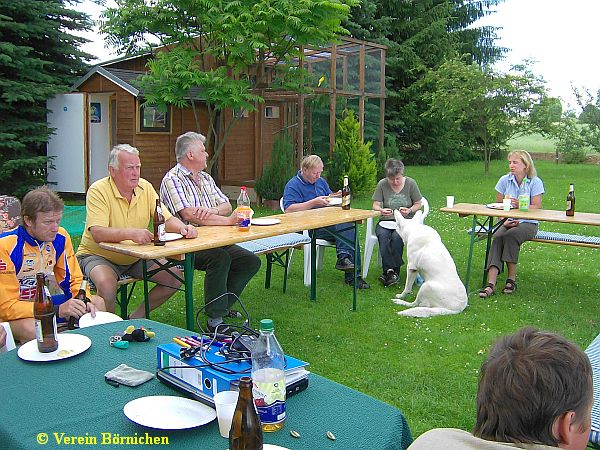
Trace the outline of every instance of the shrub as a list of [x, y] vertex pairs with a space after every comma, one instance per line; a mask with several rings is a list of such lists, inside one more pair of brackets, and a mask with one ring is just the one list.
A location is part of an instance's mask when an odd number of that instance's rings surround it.
[[341, 189], [344, 175], [348, 175], [353, 193], [358, 194], [372, 191], [376, 182], [376, 163], [373, 155], [370, 150], [372, 142], [362, 142], [360, 135], [360, 125], [352, 110], [343, 111], [343, 119], [337, 122], [336, 141], [333, 151], [333, 157], [328, 163], [328, 181], [333, 191]]
[[558, 152], [562, 155], [563, 159], [567, 164], [584, 162], [586, 153], [585, 149], [587, 144], [574, 119], [570, 118], [565, 118], [560, 124], [557, 131], [558, 138], [556, 146]]
[[272, 149], [271, 160], [271, 164], [264, 166], [262, 174], [256, 181], [255, 188], [258, 195], [264, 199], [277, 200], [283, 196], [283, 192], [287, 181], [295, 175], [297, 170], [294, 163], [294, 148], [292, 140], [288, 132], [284, 132], [276, 138]]

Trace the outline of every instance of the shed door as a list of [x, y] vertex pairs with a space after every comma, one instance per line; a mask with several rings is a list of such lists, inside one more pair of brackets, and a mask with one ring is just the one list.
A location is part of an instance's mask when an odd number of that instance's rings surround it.
[[47, 119], [49, 127], [54, 128], [54, 134], [50, 136], [47, 146], [47, 155], [53, 158], [48, 167], [48, 183], [55, 183], [51, 186], [59, 192], [80, 193], [85, 193], [87, 185], [86, 179], [87, 169], [86, 155], [87, 151], [87, 122], [86, 118], [87, 108], [86, 93], [69, 93], [59, 95], [47, 101], [48, 114]]

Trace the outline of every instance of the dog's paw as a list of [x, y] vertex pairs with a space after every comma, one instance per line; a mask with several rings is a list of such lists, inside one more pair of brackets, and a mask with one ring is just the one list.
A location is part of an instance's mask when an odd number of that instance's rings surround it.
[[396, 305], [405, 306], [410, 305], [410, 303], [400, 299], [396, 298], [392, 299], [392, 302], [396, 304]]
[[396, 298], [401, 299], [403, 299], [407, 297], [410, 293], [410, 291], [403, 291], [402, 293], [398, 294], [396, 294]]

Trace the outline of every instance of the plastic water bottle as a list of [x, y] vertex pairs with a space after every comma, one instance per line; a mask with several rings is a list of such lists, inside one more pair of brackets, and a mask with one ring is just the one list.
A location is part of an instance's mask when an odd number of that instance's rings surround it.
[[529, 209], [530, 199], [530, 191], [529, 180], [528, 178], [524, 178], [519, 189], [519, 198], [518, 196], [519, 204], [519, 210], [526, 211]]
[[250, 206], [250, 200], [248, 196], [246, 186], [242, 186], [240, 193], [237, 200], [237, 207], [236, 211], [238, 215], [238, 229], [241, 231], [249, 231], [251, 223], [252, 210]]
[[274, 334], [273, 320], [264, 318], [260, 323], [260, 334], [252, 351], [252, 373], [254, 401], [261, 421], [263, 431], [268, 432], [277, 431], [283, 427], [286, 416], [286, 408], [285, 363], [285, 355]]

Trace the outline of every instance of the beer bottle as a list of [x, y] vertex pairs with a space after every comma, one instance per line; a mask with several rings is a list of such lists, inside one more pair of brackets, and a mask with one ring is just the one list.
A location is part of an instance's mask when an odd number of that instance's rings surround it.
[[263, 450], [263, 435], [260, 420], [255, 408], [253, 399], [252, 390], [253, 383], [251, 377], [241, 377], [239, 384], [239, 395], [237, 404], [235, 409], [229, 434], [229, 450]]
[[342, 201], [341, 205], [343, 210], [348, 210], [350, 209], [351, 199], [351, 191], [349, 186], [348, 177], [349, 176], [344, 176], [343, 182], [342, 195]]
[[160, 199], [156, 199], [156, 205], [153, 218], [154, 242], [154, 246], [161, 246], [165, 245], [164, 237], [165, 233], [165, 220], [162, 211]]
[[[81, 300], [87, 305], [88, 301], [87, 295], [88, 279], [84, 276], [78, 292], [74, 298]], [[68, 329], [72, 331], [75, 327], [75, 322], [76, 318], [74, 316], [70, 316], [68, 323]]]
[[575, 184], [571, 183], [567, 197], [566, 206], [566, 216], [574, 216], [575, 210], [575, 202], [574, 185]]
[[33, 306], [35, 330], [38, 348], [41, 353], [48, 353], [57, 350], [58, 346], [56, 318], [52, 301], [51, 296], [45, 283], [45, 277], [44, 273], [40, 272], [36, 274], [36, 298]]

